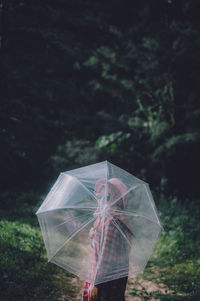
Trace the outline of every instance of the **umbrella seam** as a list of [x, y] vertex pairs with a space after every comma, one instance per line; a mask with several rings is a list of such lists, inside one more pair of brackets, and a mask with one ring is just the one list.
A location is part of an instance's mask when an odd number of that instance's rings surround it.
[[139, 183], [141, 184], [139, 184], [134, 187], [129, 188], [126, 192], [114, 201], [110, 206], [114, 205], [116, 202], [125, 196], [132, 190], [133, 190], [142, 185], [144, 184]]
[[[51, 234], [55, 234], [58, 230], [56, 229], [58, 228], [62, 225], [63, 225], [68, 222], [72, 219], [72, 217], [70, 217], [70, 218], [60, 224], [55, 227], [56, 230], [53, 231], [52, 229]], [[78, 220], [79, 219], [79, 215], [78, 217], [73, 217], [73, 221], [74, 220]], [[85, 214], [85, 217], [91, 214], [89, 212], [86, 216]]]
[[[70, 176], [77, 180], [78, 183], [81, 184], [82, 187], [88, 192], [89, 192], [89, 193], [95, 201], [97, 201], [98, 204], [98, 201], [97, 200], [94, 196], [86, 186], [76, 177], [69, 174]], [[67, 175], [65, 174], [64, 174], [65, 176]]]
[[153, 223], [157, 225], [161, 228], [163, 227], [160, 225], [161, 224], [154, 221], [149, 217], [145, 215], [139, 214], [141, 213], [138, 214], [136, 210], [136, 214], [127, 212], [125, 211], [115, 210], [118, 212], [123, 212], [123, 214], [131, 216], [137, 216], [145, 218], [149, 220]]
[[72, 206], [68, 207], [64, 207], [56, 208], [49, 210], [43, 211], [36, 214], [39, 215], [45, 213], [54, 211], [58, 210], [67, 209], [81, 209], [88, 210], [88, 209], [92, 210], [96, 210], [98, 208], [96, 207], [81, 207], [75, 206]]
[[159, 224], [160, 225], [161, 225], [159, 220], [158, 217], [157, 213], [152, 203], [151, 199], [149, 195], [149, 193], [145, 184], [145, 189], [147, 193], [150, 203], [156, 217]]
[[89, 224], [89, 223], [94, 221], [96, 219], [94, 218], [93, 218], [86, 223], [80, 228], [71, 235], [63, 244], [55, 253], [48, 261], [52, 261], [50, 260], [56, 256], [56, 255], [68, 242], [70, 240], [79, 232], [83, 229], [85, 229], [83, 228]]
[[117, 223], [114, 219], [113, 217], [113, 223], [117, 229], [118, 229], [121, 234], [128, 242], [131, 247], [131, 244], [129, 240], [126, 236], [122, 231], [118, 224]]

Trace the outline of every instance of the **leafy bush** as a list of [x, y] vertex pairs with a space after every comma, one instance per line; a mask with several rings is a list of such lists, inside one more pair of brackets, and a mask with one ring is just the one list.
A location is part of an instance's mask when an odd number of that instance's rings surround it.
[[[175, 197], [171, 197], [167, 199], [163, 196], [161, 196], [159, 207], [159, 214], [165, 231], [160, 237], [152, 256], [143, 275], [148, 279], [153, 279], [157, 282], [163, 282], [168, 286], [173, 289], [175, 294], [178, 292], [180, 296], [191, 297], [191, 299], [184, 299], [187, 300], [193, 300], [192, 296], [196, 296], [200, 294], [200, 226], [199, 222], [200, 216], [200, 210], [198, 202], [186, 202], [187, 206], [180, 203], [180, 201]], [[171, 300], [179, 300], [171, 297]], [[160, 300], [169, 300], [164, 298]]]
[[[73, 297], [75, 292], [71, 286], [70, 288], [72, 275], [50, 263], [48, 263], [45, 247], [35, 213], [36, 209], [34, 205], [30, 205], [27, 201], [32, 199], [33, 194], [23, 193], [14, 200], [14, 205], [11, 206], [11, 200], [14, 194], [6, 194], [7, 200], [5, 203], [6, 209], [0, 211], [0, 251], [1, 255], [0, 260], [0, 281], [1, 301], [19, 300], [28, 301], [32, 300], [43, 301], [51, 299], [52, 301], [59, 300], [59, 297], [63, 290], [67, 290], [68, 294]], [[62, 287], [58, 292], [58, 286], [57, 275], [60, 275], [61, 279], [59, 281], [60, 283], [64, 282]], [[36, 194], [34, 200], [39, 196]]]

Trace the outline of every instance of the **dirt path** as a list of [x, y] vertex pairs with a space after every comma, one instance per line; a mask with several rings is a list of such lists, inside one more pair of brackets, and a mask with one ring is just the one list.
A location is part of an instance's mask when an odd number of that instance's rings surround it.
[[[156, 283], [152, 281], [146, 280], [145, 280], [142, 278], [134, 276], [136, 277], [132, 278], [129, 277], [126, 290], [126, 301], [140, 301], [144, 300], [144, 296], [146, 296], [146, 298], [149, 294], [148, 300], [152, 300], [150, 301], [156, 300], [160, 300], [159, 298], [151, 297], [150, 294], [152, 293], [159, 292], [164, 295], [173, 293], [174, 292], [170, 290], [162, 283]], [[138, 297], [130, 294], [132, 292], [137, 292]]]
[[[143, 278], [137, 277], [131, 278], [129, 277], [126, 290], [126, 301], [142, 301], [144, 300], [144, 296], [147, 297], [148, 295], [148, 300], [154, 301], [155, 300], [160, 300], [157, 296], [157, 298], [150, 295], [155, 292], [159, 292], [164, 295], [173, 293], [173, 291], [169, 290], [164, 284], [160, 283], [159, 284], [152, 281], [144, 280]], [[80, 278], [76, 277], [72, 279], [72, 285], [77, 293], [77, 301], [80, 301], [84, 284], [84, 282], [79, 279]], [[129, 294], [133, 291], [133, 295]]]

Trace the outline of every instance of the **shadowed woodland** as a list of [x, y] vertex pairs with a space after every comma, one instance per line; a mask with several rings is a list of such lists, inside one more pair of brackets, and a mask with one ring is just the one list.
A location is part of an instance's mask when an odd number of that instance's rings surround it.
[[198, 300], [200, 296], [200, 204], [199, 200], [200, 108], [199, 104], [200, 92], [200, 25], [199, 14], [200, 4], [198, 0], [133, 0], [98, 1], [94, 0], [44, 0], [11, 0], [0, 2], [1, 32], [1, 60], [0, 161], [1, 165], [0, 248], [0, 300], [74, 301], [79, 300], [82, 283], [75, 276], [48, 262], [44, 245], [35, 213], [58, 176], [60, 172], [106, 160], [128, 171], [137, 177], [149, 183], [165, 232], [161, 235], [143, 275], [139, 275], [134, 279], [130, 279], [127, 289], [127, 300]]

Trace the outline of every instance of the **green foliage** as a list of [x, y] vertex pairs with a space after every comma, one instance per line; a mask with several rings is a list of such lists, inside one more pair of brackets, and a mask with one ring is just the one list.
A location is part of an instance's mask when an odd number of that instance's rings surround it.
[[170, 194], [176, 193], [181, 199], [199, 198], [197, 161], [200, 148], [198, 131], [200, 111], [198, 105], [199, 93], [198, 74], [200, 41], [199, 34], [200, 28], [197, 14], [199, 4], [198, 0], [181, 2], [175, 1], [118, 1], [117, 3], [87, 0], [47, 2], [42, 4], [31, 0], [26, 2], [10, 1], [3, 13], [10, 26], [5, 25], [6, 33], [3, 37], [2, 58], [2, 69], [4, 73], [2, 85], [2, 102], [0, 139], [1, 145], [1, 170], [3, 177], [1, 184], [4, 191], [38, 190], [45, 191], [45, 187], [60, 171], [106, 159], [110, 160], [152, 183], [156, 190]]
[[[71, 298], [75, 297], [75, 290], [70, 284], [72, 275], [58, 268], [54, 265], [48, 263], [46, 252], [40, 230], [35, 213], [36, 209], [31, 205], [26, 203], [28, 195], [28, 193], [22, 193], [18, 200], [21, 199], [21, 200], [16, 207], [8, 207], [12, 204], [7, 203], [7, 209], [1, 210], [0, 213], [0, 251], [1, 255], [0, 262], [0, 266], [1, 272], [0, 276], [1, 298], [2, 301], [17, 300], [36, 300], [40, 301], [47, 300], [59, 300], [64, 293]], [[61, 278], [58, 284], [56, 278], [59, 273]], [[58, 289], [59, 283], [63, 286], [59, 291]]]
[[77, 166], [83, 166], [89, 164], [95, 163], [97, 161], [98, 155], [97, 150], [95, 150], [93, 145], [91, 145], [90, 141], [88, 141], [73, 139], [61, 145], [58, 145], [56, 153], [51, 157], [51, 161], [54, 168], [58, 173], [61, 171], [74, 168]]
[[[178, 289], [192, 297], [193, 291], [198, 293], [199, 270], [194, 267], [198, 265], [199, 247], [199, 215], [198, 204], [194, 201], [199, 199], [199, 176], [198, 163], [200, 150], [199, 137], [199, 122], [200, 118], [199, 99], [200, 92], [199, 77], [200, 25], [198, 12], [199, 8], [199, 0], [174, 1], [98, 1], [88, 0], [50, 1], [44, 2], [31, 1], [9, 1], [2, 10], [4, 31], [2, 35], [1, 64], [2, 75], [1, 97], [2, 109], [0, 113], [1, 175], [1, 250], [7, 256], [1, 257], [1, 282], [9, 299], [12, 294], [19, 301], [25, 290], [29, 300], [36, 299], [54, 298], [51, 277], [54, 273], [46, 262], [42, 241], [33, 212], [42, 200], [41, 193], [46, 193], [59, 172], [104, 160], [108, 160], [150, 183], [160, 206], [161, 217], [166, 231], [161, 238], [155, 253], [155, 261], [159, 262], [159, 277], [162, 277], [162, 268], [169, 284], [175, 283]], [[163, 201], [170, 195], [174, 196], [167, 202]], [[161, 192], [164, 198], [159, 200]]]
[[[183, 206], [177, 198], [172, 196], [167, 199], [162, 195], [160, 197], [159, 212], [160, 218], [164, 227], [164, 232], [162, 233], [150, 259], [144, 271], [143, 275], [138, 274], [133, 287], [130, 292], [131, 295], [142, 297], [145, 300], [151, 300], [151, 298], [162, 300], [187, 300], [189, 301], [198, 300], [200, 293], [200, 233], [199, 225], [200, 209], [196, 202], [192, 201], [189, 206]], [[156, 290], [155, 285], [153, 291], [151, 289], [151, 282], [158, 285]], [[145, 280], [151, 281], [145, 286]]]
[[[160, 205], [160, 209], [162, 213], [160, 218], [162, 219], [164, 228], [166, 232], [162, 236], [159, 243], [158, 248], [160, 256], [170, 255], [171, 259], [170, 260], [172, 264], [176, 264], [181, 263], [185, 260], [189, 260], [192, 258], [198, 258], [200, 251], [200, 226], [198, 222], [200, 215], [200, 211], [199, 204], [194, 201], [190, 203], [187, 207], [182, 205], [178, 202], [177, 198], [171, 198], [167, 201], [161, 201]], [[169, 260], [166, 264], [169, 265]]]
[[[183, 300], [193, 300], [193, 296], [198, 296], [200, 293], [200, 230], [199, 222], [200, 214], [200, 208], [196, 202], [190, 202], [189, 206], [184, 206], [174, 197], [167, 199], [161, 196], [161, 201], [159, 207], [160, 217], [165, 230], [158, 242], [145, 271], [144, 276], [146, 279], [153, 280], [158, 283], [161, 282], [174, 291], [174, 293], [186, 298]], [[155, 293], [159, 296], [159, 292]], [[178, 298], [174, 300], [179, 300]]]
[[[2, 300], [7, 301], [12, 297], [12, 300], [46, 300], [50, 298], [53, 300], [60, 300], [62, 294], [69, 296], [69, 300], [76, 300], [76, 289], [71, 286], [71, 279], [72, 275], [54, 265], [48, 263], [46, 252], [40, 230], [35, 213], [44, 196], [34, 195], [34, 193], [25, 192], [15, 198], [15, 205], [10, 201], [15, 197], [11, 193], [9, 202], [9, 195], [2, 195], [1, 198], [6, 198], [4, 204], [4, 210], [0, 210], [0, 251], [2, 255], [0, 262], [0, 268], [2, 272], [0, 276], [0, 283], [3, 293]], [[169, 292], [172, 290], [173, 294], [169, 293], [165, 294], [157, 291], [151, 293], [144, 289], [143, 290], [135, 289], [131, 291], [131, 295], [137, 295], [147, 300], [153, 297], [163, 300], [195, 300], [200, 293], [200, 262], [199, 258], [200, 252], [200, 228], [199, 224], [200, 212], [198, 203], [194, 201], [186, 202], [184, 206], [177, 198], [172, 196], [167, 198], [163, 195], [160, 195], [159, 206], [159, 214], [164, 230], [148, 263], [143, 275], [144, 279], [164, 284]], [[73, 244], [69, 250], [69, 254], [74, 251]], [[38, 200], [38, 206], [34, 205], [33, 199]]]
[[122, 131], [118, 131], [120, 132], [113, 133], [109, 135], [105, 136], [100, 136], [96, 142], [98, 149], [102, 150], [100, 149], [107, 147], [107, 149], [111, 152], [115, 152], [115, 149], [119, 147], [122, 142], [130, 137], [130, 133], [123, 133]]

